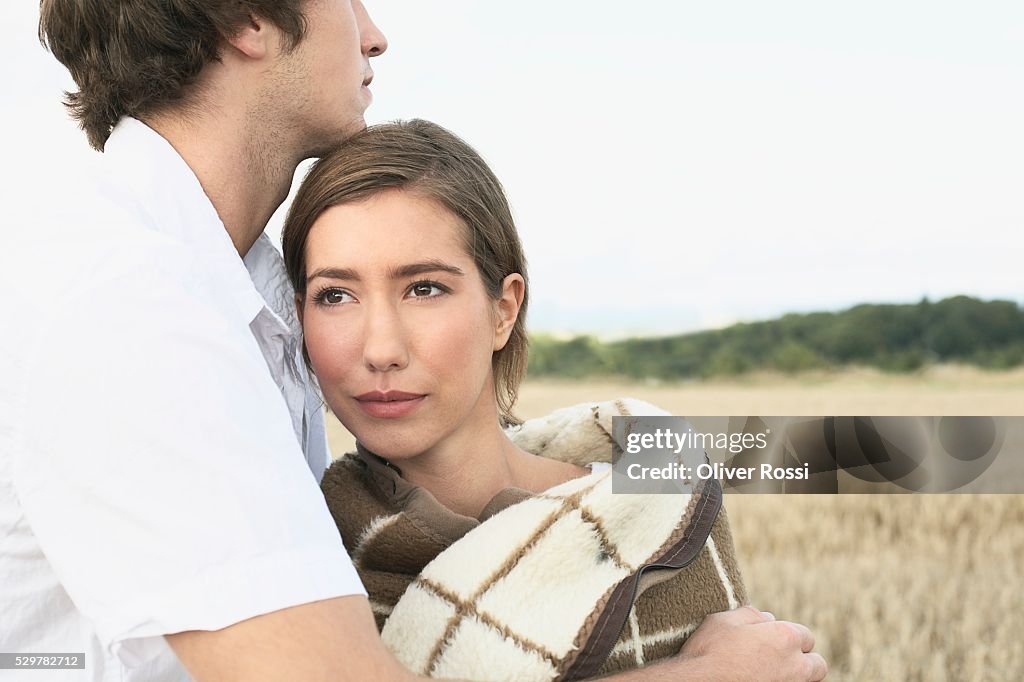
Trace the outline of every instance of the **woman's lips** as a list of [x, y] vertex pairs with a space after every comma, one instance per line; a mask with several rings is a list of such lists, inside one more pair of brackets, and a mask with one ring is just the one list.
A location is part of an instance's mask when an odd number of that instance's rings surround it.
[[374, 391], [356, 397], [357, 403], [364, 412], [372, 417], [388, 419], [403, 417], [415, 410], [425, 399], [427, 395], [393, 391], [384, 392]]

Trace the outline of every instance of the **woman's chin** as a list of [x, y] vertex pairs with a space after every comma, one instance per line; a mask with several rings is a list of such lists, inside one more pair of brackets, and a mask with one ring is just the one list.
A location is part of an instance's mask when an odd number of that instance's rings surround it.
[[367, 438], [360, 437], [359, 434], [355, 434], [358, 442], [367, 450], [378, 456], [391, 461], [398, 461], [410, 459], [417, 456], [425, 450], [425, 439], [404, 437], [396, 438], [381, 437], [379, 433]]

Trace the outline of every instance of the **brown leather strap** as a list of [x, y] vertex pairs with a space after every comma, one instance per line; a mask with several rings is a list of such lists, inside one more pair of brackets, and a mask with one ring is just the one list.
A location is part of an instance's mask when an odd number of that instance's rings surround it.
[[673, 569], [680, 569], [694, 561], [705, 544], [722, 505], [722, 488], [717, 480], [711, 479], [704, 484], [699, 492], [693, 516], [680, 539], [661, 556], [645, 565], [614, 588], [588, 639], [571, 664], [561, 680], [570, 681], [587, 679], [596, 675], [616, 644], [637, 596], [637, 587], [646, 572]]

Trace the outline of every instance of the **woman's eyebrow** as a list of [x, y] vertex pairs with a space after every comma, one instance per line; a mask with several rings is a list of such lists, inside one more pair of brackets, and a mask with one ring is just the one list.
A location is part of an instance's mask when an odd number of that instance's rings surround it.
[[361, 279], [355, 270], [347, 268], [325, 267], [317, 270], [306, 277], [307, 284], [314, 279], [321, 277], [333, 279], [349, 280], [359, 282]]
[[[432, 272], [445, 272], [457, 276], [464, 276], [464, 271], [460, 268], [436, 259], [430, 259], [408, 264], [389, 269], [388, 274], [390, 279], [402, 279]], [[319, 277], [344, 280], [358, 282], [362, 281], [358, 273], [351, 268], [335, 267], [327, 267], [319, 269], [307, 276], [306, 280], [307, 284], [311, 281]]]
[[436, 259], [425, 260], [400, 266], [389, 270], [389, 275], [391, 279], [402, 279], [419, 275], [431, 272], [446, 272], [453, 275], [460, 276], [464, 275], [463, 270], [455, 266]]

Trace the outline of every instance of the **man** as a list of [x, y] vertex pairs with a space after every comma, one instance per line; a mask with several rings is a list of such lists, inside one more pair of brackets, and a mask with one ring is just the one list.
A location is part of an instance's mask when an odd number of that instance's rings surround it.
[[[87, 680], [413, 680], [382, 646], [367, 601], [317, 486], [328, 459], [320, 405], [302, 363], [300, 337], [283, 268], [262, 229], [286, 196], [296, 165], [363, 127], [372, 73], [369, 62], [388, 46], [359, 0], [42, 0], [40, 33], [80, 87], [68, 102], [94, 147], [105, 152], [103, 173], [87, 182], [73, 203], [66, 186], [54, 183], [55, 205], [13, 234], [0, 267], [1, 290], [27, 292], [11, 298], [0, 364], [0, 549], [0, 652], [86, 653]], [[755, 679], [818, 680], [826, 672], [807, 629], [749, 608], [709, 618], [676, 660], [619, 678], [623, 680]]]

